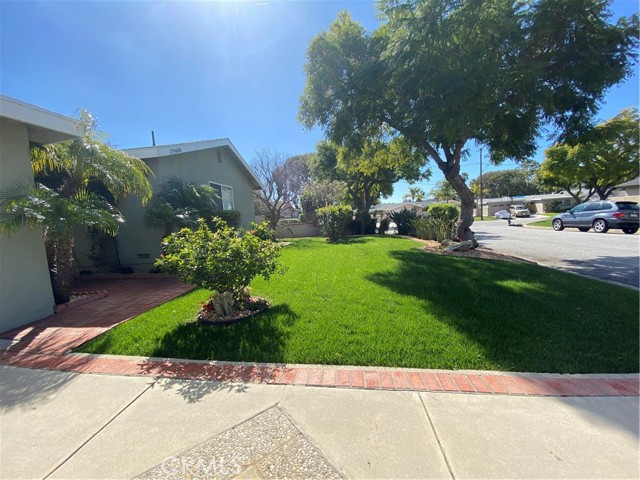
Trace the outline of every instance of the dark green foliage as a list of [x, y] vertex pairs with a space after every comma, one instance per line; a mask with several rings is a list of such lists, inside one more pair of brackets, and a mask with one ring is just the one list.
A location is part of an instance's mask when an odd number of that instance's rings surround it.
[[389, 218], [386, 217], [381, 220], [379, 224], [377, 233], [380, 234], [384, 234], [388, 231], [390, 222]]
[[455, 205], [443, 203], [436, 203], [429, 206], [426, 218], [417, 218], [412, 224], [418, 238], [441, 242], [455, 238], [456, 222], [459, 218], [460, 210]]
[[228, 211], [220, 209], [220, 199], [216, 191], [207, 185], [198, 185], [193, 182], [177, 177], [169, 177], [161, 185], [157, 194], [155, 194], [145, 209], [145, 220], [148, 225], [163, 228], [165, 236], [184, 227], [192, 228], [196, 227], [198, 218], [203, 218], [209, 221], [215, 216], [223, 219], [231, 226], [237, 227], [239, 222], [239, 212], [234, 210]]
[[[214, 213], [214, 216], [219, 218], [226, 222], [230, 227], [235, 228], [239, 228], [240, 224], [241, 216], [240, 212], [237, 210], [219, 210]], [[209, 226], [212, 226], [211, 222], [209, 222]]]
[[390, 220], [394, 222], [397, 226], [398, 234], [403, 235], [408, 235], [415, 234], [415, 230], [413, 226], [413, 222], [417, 219], [417, 213], [413, 210], [404, 209], [399, 211], [391, 212], [389, 216]]
[[345, 231], [352, 218], [353, 213], [351, 207], [347, 205], [329, 205], [329, 206], [321, 208], [316, 211], [320, 225], [323, 227], [323, 231], [328, 238], [329, 242], [336, 242], [345, 237]]
[[460, 213], [460, 209], [456, 206], [451, 204], [441, 203], [434, 203], [429, 206], [427, 212], [427, 216], [431, 218], [437, 219], [448, 220], [454, 222], [458, 220]]
[[439, 218], [425, 217], [423, 218], [417, 218], [412, 224], [418, 238], [425, 240], [432, 240], [441, 242], [455, 238], [455, 222], [445, 218]]

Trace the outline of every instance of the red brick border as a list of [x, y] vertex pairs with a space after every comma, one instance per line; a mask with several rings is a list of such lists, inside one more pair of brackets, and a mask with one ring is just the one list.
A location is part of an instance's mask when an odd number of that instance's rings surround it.
[[237, 362], [209, 362], [167, 359], [148, 359], [103, 355], [17, 352], [13, 351], [0, 352], [0, 364], [19, 367], [34, 368], [71, 372], [198, 380], [211, 380], [233, 383], [247, 383], [356, 389], [398, 391], [443, 392], [448, 393], [523, 396], [551, 396], [555, 397], [574, 396], [638, 396], [640, 391], [640, 377], [636, 374], [601, 375], [597, 374], [581, 375], [527, 374], [483, 372], [443, 371], [357, 367], [264, 364], [253, 364]]
[[234, 382], [395, 391], [445, 392], [463, 394], [538, 396], [638, 396], [640, 392], [640, 376], [636, 374], [602, 374], [576, 375], [484, 372], [480, 371], [458, 371], [328, 366], [267, 364], [255, 364], [236, 362], [211, 362], [79, 354], [68, 353], [74, 348], [101, 334], [119, 323], [190, 290], [192, 287], [178, 283], [175, 278], [162, 276], [149, 276], [142, 278], [129, 277], [125, 278], [82, 280], [87, 291], [107, 290], [109, 295], [101, 300], [77, 307], [61, 316], [56, 315], [2, 334], [0, 338], [12, 340], [11, 346], [0, 354], [0, 365], [84, 373], [157, 377]]

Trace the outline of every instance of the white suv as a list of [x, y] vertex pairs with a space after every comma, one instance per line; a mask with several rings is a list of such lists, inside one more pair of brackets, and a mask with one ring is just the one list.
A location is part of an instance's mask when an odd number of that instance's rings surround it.
[[514, 205], [510, 207], [510, 209], [511, 214], [515, 217], [528, 217], [530, 216], [530, 212], [526, 206], [522, 205]]

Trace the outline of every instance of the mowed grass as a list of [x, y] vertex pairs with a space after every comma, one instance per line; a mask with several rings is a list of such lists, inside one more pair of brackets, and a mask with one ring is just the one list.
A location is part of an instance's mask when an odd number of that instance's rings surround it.
[[532, 265], [435, 255], [420, 250], [420, 243], [405, 238], [383, 237], [356, 237], [332, 246], [323, 239], [302, 239], [283, 249], [282, 260], [288, 271], [267, 281], [258, 278], [252, 285], [253, 293], [270, 298], [272, 309], [245, 322], [221, 327], [200, 326], [194, 321], [201, 300], [207, 299], [208, 291], [196, 290], [118, 326], [80, 349], [84, 352], [196, 359], [433, 368], [579, 373], [594, 372], [637, 372], [639, 351], [638, 292]]
[[528, 226], [543, 227], [551, 228], [552, 226], [551, 222], [552, 220], [551, 218], [547, 218], [547, 219], [534, 222], [528, 224]]

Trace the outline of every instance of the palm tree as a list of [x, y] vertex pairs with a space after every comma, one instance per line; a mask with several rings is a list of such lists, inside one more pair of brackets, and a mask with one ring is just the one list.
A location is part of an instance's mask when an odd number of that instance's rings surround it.
[[148, 225], [163, 228], [165, 237], [180, 228], [197, 226], [197, 219], [201, 217], [210, 220], [221, 208], [219, 196], [214, 189], [206, 185], [197, 185], [192, 182], [176, 177], [170, 177], [162, 183], [158, 192], [149, 203], [145, 210], [145, 220]]
[[[116, 207], [117, 201], [127, 195], [139, 195], [145, 203], [151, 196], [152, 190], [147, 178], [152, 173], [144, 162], [99, 141], [96, 121], [88, 112], [82, 111], [80, 121], [86, 132], [83, 138], [44, 147], [33, 147], [32, 152], [32, 165], [37, 184], [31, 185], [17, 185], [7, 191], [0, 193], [0, 235], [11, 235], [24, 226], [42, 226], [54, 296], [57, 304], [69, 301], [73, 274], [73, 259], [74, 231], [79, 227], [90, 227], [114, 236], [123, 219]], [[105, 194], [94, 191], [96, 183]]]
[[73, 260], [74, 230], [81, 227], [93, 228], [115, 236], [122, 218], [118, 211], [101, 196], [83, 189], [78, 190], [73, 196], [67, 197], [40, 184], [34, 187], [22, 185], [18, 185], [1, 197], [2, 215], [0, 222], [0, 232], [9, 235], [14, 234], [24, 226], [42, 227], [54, 297], [56, 304], [68, 302], [74, 273]]
[[425, 192], [421, 189], [417, 187], [409, 187], [409, 189], [408, 193], [403, 196], [404, 201], [410, 201], [412, 202], [425, 200], [424, 199], [426, 195]]

